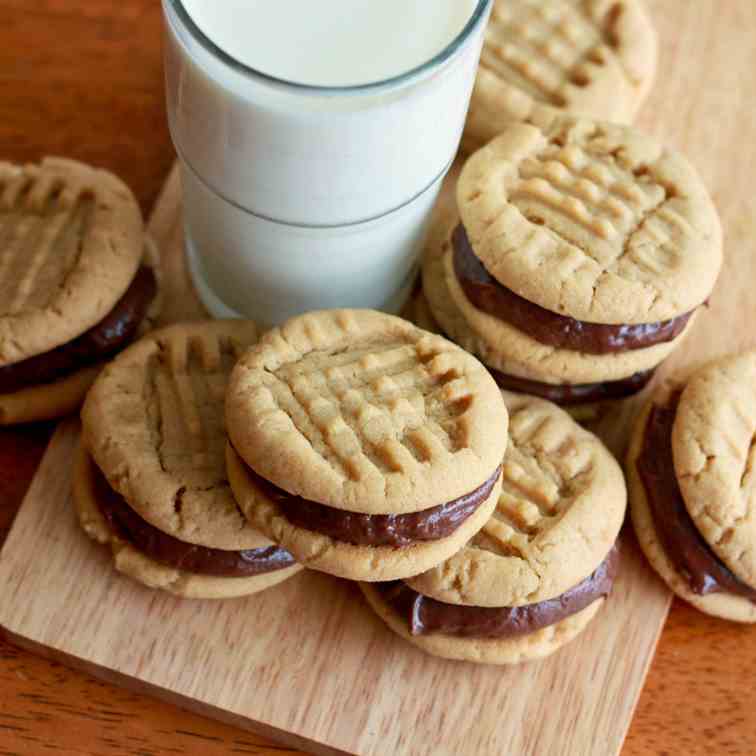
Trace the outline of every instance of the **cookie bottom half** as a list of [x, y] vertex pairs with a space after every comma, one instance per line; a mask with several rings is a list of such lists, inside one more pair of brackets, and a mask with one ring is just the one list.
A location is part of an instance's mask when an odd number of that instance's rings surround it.
[[438, 540], [418, 542], [408, 546], [372, 546], [356, 545], [336, 540], [326, 535], [294, 525], [283, 514], [278, 506], [266, 497], [255, 484], [247, 466], [235, 450], [228, 443], [226, 452], [227, 474], [235, 497], [249, 522], [273, 542], [288, 550], [298, 562], [309, 568], [347, 579], [370, 582], [400, 579], [417, 575], [441, 563], [461, 549], [468, 540], [483, 527], [495, 509], [501, 490], [501, 479], [497, 481], [489, 496], [476, 510], [452, 535]]
[[395, 633], [431, 655], [449, 659], [496, 665], [512, 665], [549, 656], [578, 636], [588, 625], [598, 612], [605, 599], [599, 598], [584, 609], [554, 624], [520, 637], [500, 639], [480, 638], [464, 638], [441, 634], [421, 635], [412, 635], [405, 621], [385, 602], [375, 587], [361, 582], [360, 587], [372, 609]]
[[79, 370], [54, 382], [33, 386], [8, 394], [0, 394], [0, 426], [5, 426], [56, 419], [75, 413], [82, 403], [87, 392], [94, 382], [102, 366], [94, 365]]
[[637, 461], [642, 451], [645, 431], [653, 404], [648, 403], [637, 420], [627, 457], [627, 472], [631, 517], [637, 538], [644, 554], [653, 568], [672, 591], [679, 597], [704, 613], [732, 621], [744, 623], [756, 623], [756, 604], [743, 597], [726, 593], [712, 593], [700, 596], [691, 589], [687, 580], [678, 573], [673, 563], [666, 553], [656, 530], [644, 485], [637, 470]]
[[299, 564], [264, 574], [247, 577], [219, 577], [190, 573], [155, 561], [121, 538], [111, 529], [101, 511], [97, 500], [94, 476], [94, 463], [84, 450], [80, 448], [77, 459], [73, 479], [73, 498], [81, 527], [92, 540], [111, 547], [115, 568], [121, 573], [150, 588], [163, 590], [180, 597], [196, 599], [228, 599], [254, 594], [287, 580], [303, 568]]

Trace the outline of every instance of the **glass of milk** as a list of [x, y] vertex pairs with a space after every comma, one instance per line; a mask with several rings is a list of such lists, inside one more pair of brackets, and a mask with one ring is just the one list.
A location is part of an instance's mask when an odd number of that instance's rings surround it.
[[166, 21], [166, 75], [169, 124], [182, 169], [187, 254], [193, 281], [207, 309], [217, 317], [247, 316], [270, 325], [307, 310], [331, 307], [365, 307], [398, 311], [411, 289], [429, 217], [443, 179], [458, 148], [492, 0], [162, 0]]

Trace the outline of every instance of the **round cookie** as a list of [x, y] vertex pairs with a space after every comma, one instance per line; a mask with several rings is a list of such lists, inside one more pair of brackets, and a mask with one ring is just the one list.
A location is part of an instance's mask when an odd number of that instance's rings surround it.
[[675, 470], [687, 509], [696, 527], [723, 563], [743, 582], [756, 586], [756, 350], [719, 361], [696, 373], [687, 384], [680, 400], [672, 436]]
[[223, 550], [255, 549], [260, 535], [249, 525], [235, 503], [225, 471], [224, 395], [231, 370], [239, 355], [257, 340], [257, 327], [249, 321], [218, 321], [179, 324], [153, 332], [127, 349], [104, 369], [87, 396], [82, 412], [84, 445], [110, 484], [143, 519], [161, 531], [187, 543]]
[[[102, 364], [89, 365], [49, 383], [33, 385], [16, 392], [4, 394], [0, 393], [0, 426], [4, 426], [57, 419], [72, 414], [78, 410], [102, 368]], [[154, 328], [162, 308], [162, 294], [160, 288], [160, 256], [158, 248], [150, 238], [146, 238], [142, 264], [151, 268], [158, 283], [158, 292], [138, 330], [138, 335], [142, 336]]]
[[121, 181], [111, 174], [71, 160], [47, 157], [40, 165], [20, 166], [0, 162], [0, 220], [4, 229], [0, 234], [0, 366], [9, 365], [48, 351], [72, 340], [102, 320], [124, 293], [134, 278], [142, 258], [144, 235], [141, 213], [133, 194]]
[[596, 615], [606, 599], [598, 599], [586, 608], [557, 623], [520, 637], [503, 639], [489, 638], [462, 638], [446, 635], [412, 635], [407, 625], [383, 599], [373, 586], [360, 582], [360, 587], [369, 604], [376, 613], [395, 633], [433, 656], [450, 659], [485, 664], [512, 665], [549, 656], [578, 636]]
[[537, 110], [565, 110], [615, 122], [631, 122], [646, 97], [655, 75], [657, 56], [657, 36], [640, 0], [496, 0], [488, 26], [465, 134], [465, 145], [479, 147], [494, 137], [513, 120], [523, 120]]
[[472, 156], [464, 167], [457, 188], [457, 206], [474, 253], [494, 279], [521, 297], [549, 311], [589, 323], [615, 325], [656, 323], [684, 316], [705, 302], [714, 287], [722, 262], [722, 234], [718, 214], [698, 174], [683, 156], [627, 127], [564, 116], [547, 128], [517, 123]]
[[[495, 505], [500, 485], [498, 472], [506, 445], [507, 412], [495, 383], [480, 363], [448, 340], [426, 332], [399, 318], [367, 310], [338, 310], [312, 313], [292, 320], [267, 335], [236, 364], [227, 395], [228, 459], [229, 477], [238, 501], [251, 523], [309, 567], [357, 580], [388, 580], [420, 573], [449, 557], [485, 523]], [[452, 508], [468, 500], [465, 517], [417, 536], [416, 523], [434, 517], [438, 507]], [[392, 530], [400, 520], [412, 520], [412, 535], [401, 539], [384, 537], [383, 527]], [[335, 526], [291, 520], [303, 509]], [[359, 538], [352, 529], [355, 522], [361, 522]]]
[[579, 384], [622, 380], [637, 373], [655, 368], [680, 345], [690, 332], [695, 321], [695, 314], [682, 333], [672, 341], [641, 349], [598, 355], [557, 348], [540, 343], [529, 335], [506, 322], [478, 309], [468, 300], [453, 271], [451, 235], [458, 222], [458, 217], [451, 212], [440, 218], [430, 233], [423, 260], [423, 289], [433, 315], [447, 335], [462, 347], [478, 356], [486, 365], [505, 374], [551, 384]]
[[226, 410], [229, 439], [240, 456], [263, 478], [290, 493], [338, 509], [367, 514], [409, 514], [465, 495], [487, 481], [500, 463], [506, 443], [507, 415], [497, 387], [479, 361], [442, 337], [424, 331], [400, 318], [369, 310], [334, 310], [310, 313], [294, 319], [268, 333], [240, 359], [233, 372], [227, 393]]
[[[249, 577], [222, 577], [196, 574], [163, 564], [155, 561], [121, 538], [112, 530], [100, 510], [96, 491], [94, 463], [84, 449], [80, 447], [73, 478], [74, 499], [80, 524], [87, 535], [93, 540], [103, 545], [110, 545], [115, 566], [118, 571], [151, 588], [160, 589], [185, 598], [200, 599], [227, 599], [253, 594], [273, 586], [289, 578], [302, 569], [298, 564], [271, 572]], [[260, 535], [256, 548], [267, 546], [271, 544]]]
[[524, 395], [502, 392], [510, 416], [509, 440], [503, 466], [503, 487], [494, 513], [486, 524], [463, 549], [439, 566], [404, 582], [419, 593], [446, 603], [485, 607], [520, 606], [542, 602], [559, 596], [591, 575], [615, 544], [624, 519], [627, 496], [624, 478], [620, 466], [598, 438], [578, 425], [569, 414], [552, 403]]
[[756, 605], [745, 597], [724, 593], [712, 593], [701, 595], [694, 592], [687, 581], [678, 572], [665, 550], [657, 533], [645, 488], [638, 471], [637, 462], [643, 446], [646, 426], [654, 403], [665, 403], [674, 387], [667, 385], [659, 388], [637, 418], [627, 455], [627, 477], [630, 499], [630, 510], [633, 526], [639, 543], [644, 554], [653, 568], [676, 595], [705, 613], [733, 621], [747, 623], [756, 622]]

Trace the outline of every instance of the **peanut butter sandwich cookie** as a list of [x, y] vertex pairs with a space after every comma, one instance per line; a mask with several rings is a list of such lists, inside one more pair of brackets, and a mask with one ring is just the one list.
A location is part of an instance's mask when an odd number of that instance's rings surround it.
[[55, 418], [77, 410], [103, 362], [121, 350], [141, 332], [149, 329], [159, 310], [156, 249], [146, 242], [140, 210], [131, 191], [112, 174], [69, 160], [48, 157], [39, 165], [18, 166], [0, 162], [0, 425]]
[[236, 504], [225, 471], [224, 397], [229, 375], [238, 356], [257, 339], [257, 327], [246, 321], [216, 321], [176, 325], [157, 331], [130, 347], [103, 370], [90, 392], [83, 408], [83, 442], [74, 478], [74, 496], [81, 525], [92, 539], [111, 546], [116, 569], [146, 585], [189, 598], [229, 598], [255, 593], [289, 578], [301, 569], [288, 551], [274, 545], [249, 525]]
[[657, 57], [657, 35], [640, 0], [496, 0], [487, 30], [478, 74], [472, 97], [463, 143], [468, 151], [479, 148], [496, 136], [514, 121], [538, 120], [546, 114], [569, 111], [590, 117], [622, 123], [631, 123], [646, 97], [655, 76]]
[[482, 359], [503, 389], [529, 393], [563, 405], [586, 404], [628, 396], [641, 390], [651, 378], [652, 371], [680, 344], [694, 322], [696, 311], [709, 298], [722, 265], [722, 235], [718, 214], [697, 173], [682, 156], [627, 128], [564, 116], [544, 130], [525, 124], [514, 125], [468, 160], [457, 186], [458, 216], [451, 211], [437, 223], [429, 239], [423, 267], [423, 285], [432, 313], [446, 335]]
[[227, 396], [228, 473], [236, 498], [251, 523], [308, 567], [342, 577], [367, 581], [389, 580], [419, 574], [450, 557], [485, 524], [496, 504], [501, 487], [501, 462], [507, 442], [507, 411], [494, 381], [476, 359], [442, 337], [425, 332], [403, 319], [368, 310], [336, 310], [306, 314], [268, 333], [240, 359], [232, 375]]
[[441, 565], [415, 578], [361, 587], [372, 608], [398, 634], [434, 656], [492, 664], [512, 664], [549, 655], [578, 635], [599, 611], [611, 589], [618, 562], [616, 540], [623, 521], [626, 504], [625, 482], [619, 465], [599, 440], [576, 424], [567, 413], [550, 403], [539, 399], [505, 392], [504, 397], [510, 415], [509, 442], [503, 461], [503, 487], [492, 517], [464, 548]]
[[672, 383], [660, 388], [638, 419], [628, 456], [628, 470], [632, 517], [638, 539], [647, 559], [670, 588], [680, 597], [705, 613], [740, 622], [756, 622], [756, 421], [756, 351], [725, 359], [701, 369], [684, 385]]

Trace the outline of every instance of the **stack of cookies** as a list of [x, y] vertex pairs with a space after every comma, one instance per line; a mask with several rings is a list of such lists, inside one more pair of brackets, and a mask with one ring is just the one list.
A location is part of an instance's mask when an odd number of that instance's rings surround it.
[[48, 158], [38, 165], [18, 166], [0, 162], [0, 217], [3, 229], [0, 235], [0, 425], [56, 418], [77, 410], [103, 362], [125, 347], [133, 338], [149, 329], [158, 314], [157, 255], [146, 239], [140, 211], [132, 192], [113, 175], [70, 160]]
[[632, 122], [651, 86], [656, 71], [657, 51], [656, 33], [640, 0], [495, 0], [486, 36], [463, 139], [463, 148], [469, 153], [483, 146], [513, 122], [537, 121], [551, 113], [568, 111], [599, 119], [622, 123]]
[[482, 359], [502, 388], [539, 396], [567, 406], [589, 404], [633, 395], [648, 383], [656, 367], [678, 347], [695, 322], [696, 313], [712, 292], [722, 264], [722, 235], [717, 212], [698, 175], [684, 157], [630, 128], [559, 115], [541, 125], [515, 124], [467, 160], [457, 186], [456, 210], [441, 217], [431, 235], [423, 262], [423, 287], [432, 314], [443, 333]]
[[615, 541], [624, 516], [626, 493], [620, 468], [600, 442], [552, 403], [500, 391], [482, 363], [449, 341], [396, 317], [372, 311], [338, 310], [305, 314], [261, 336], [251, 321], [185, 323], [155, 331], [121, 353], [98, 377], [82, 410], [83, 438], [74, 478], [74, 498], [81, 526], [92, 539], [110, 546], [116, 569], [145, 585], [189, 598], [230, 598], [254, 593], [280, 583], [306, 567], [360, 582], [370, 603], [395, 631], [435, 655], [486, 663], [509, 664], [547, 655], [571, 640], [591, 621], [610, 592], [616, 568]]
[[228, 475], [239, 505], [251, 523], [308, 567], [361, 582], [367, 599], [394, 630], [434, 655], [486, 663], [508, 664], [548, 655], [576, 636], [593, 618], [610, 591], [616, 565], [615, 542], [624, 517], [626, 494], [622, 471], [602, 444], [554, 405], [533, 398], [501, 393], [482, 365], [449, 342], [391, 316], [365, 311], [308, 313], [267, 334], [241, 358], [232, 376], [227, 397]]

